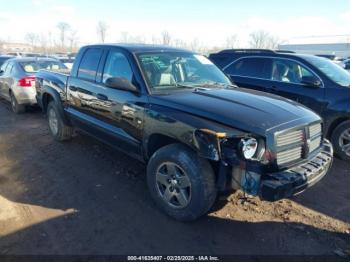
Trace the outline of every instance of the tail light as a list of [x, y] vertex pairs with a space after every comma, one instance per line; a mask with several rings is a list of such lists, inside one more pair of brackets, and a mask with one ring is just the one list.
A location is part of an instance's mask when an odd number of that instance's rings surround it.
[[30, 87], [33, 85], [31, 84], [35, 82], [35, 76], [28, 76], [26, 77], [25, 77], [21, 79], [18, 81], [18, 85], [22, 87]]

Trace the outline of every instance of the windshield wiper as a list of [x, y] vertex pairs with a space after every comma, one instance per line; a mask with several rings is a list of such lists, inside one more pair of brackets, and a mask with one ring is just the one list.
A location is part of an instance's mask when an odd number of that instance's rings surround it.
[[237, 88], [237, 86], [232, 84], [228, 84], [216, 82], [212, 82], [208, 83], [196, 84], [196, 87], [206, 87], [213, 88], [217, 87], [222, 88], [222, 87], [227, 88]]
[[196, 86], [187, 85], [176, 83], [175, 82], [175, 86], [178, 87], [190, 89], [194, 89], [195, 87]]

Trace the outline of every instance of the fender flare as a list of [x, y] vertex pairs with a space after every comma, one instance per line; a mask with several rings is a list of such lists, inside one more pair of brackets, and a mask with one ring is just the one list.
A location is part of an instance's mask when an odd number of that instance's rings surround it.
[[44, 90], [41, 97], [41, 101], [43, 109], [43, 112], [46, 113], [48, 104], [49, 104], [46, 97], [49, 96], [50, 96], [55, 103], [59, 112], [60, 115], [64, 123], [70, 126], [72, 126], [71, 121], [70, 123], [69, 119], [65, 113], [60, 94], [54, 89], [48, 86], [45, 86]]

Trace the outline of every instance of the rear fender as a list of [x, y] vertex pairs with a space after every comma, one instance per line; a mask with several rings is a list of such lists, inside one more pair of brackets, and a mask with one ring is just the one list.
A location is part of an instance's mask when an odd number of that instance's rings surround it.
[[45, 86], [44, 89], [45, 90], [42, 95], [42, 100], [43, 112], [46, 113], [48, 105], [50, 102], [50, 100], [55, 102], [55, 104], [63, 121], [66, 125], [72, 125], [64, 111], [64, 109], [61, 98], [60, 94], [54, 89], [49, 86]]

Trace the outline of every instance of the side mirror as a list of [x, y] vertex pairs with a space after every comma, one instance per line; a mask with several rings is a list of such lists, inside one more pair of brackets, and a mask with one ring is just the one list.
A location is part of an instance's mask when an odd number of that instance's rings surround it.
[[3, 74], [5, 72], [2, 70], [0, 70], [0, 74]]
[[128, 91], [135, 93], [139, 92], [138, 91], [138, 88], [125, 78], [117, 77], [110, 77], [112, 78], [108, 78], [105, 83], [106, 86], [111, 88], [123, 90]]
[[320, 87], [322, 83], [321, 82], [319, 79], [313, 76], [304, 76], [303, 78], [302, 76], [301, 83], [304, 84], [306, 86], [316, 88]]
[[348, 70], [350, 69], [350, 63], [346, 63], [345, 65], [345, 69]]

